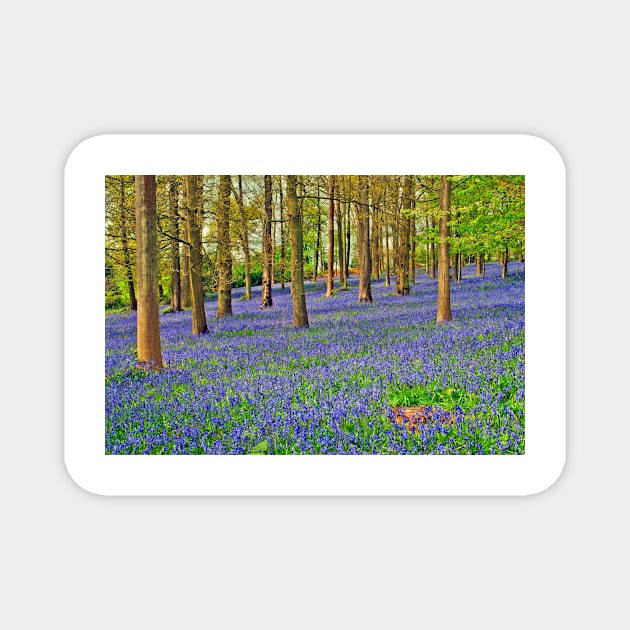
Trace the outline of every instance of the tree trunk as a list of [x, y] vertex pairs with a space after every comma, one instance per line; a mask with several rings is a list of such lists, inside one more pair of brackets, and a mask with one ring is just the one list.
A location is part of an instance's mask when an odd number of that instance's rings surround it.
[[482, 273], [482, 255], [483, 254], [479, 253], [476, 256], [476, 275], [481, 277]]
[[287, 210], [290, 234], [291, 254], [291, 275], [293, 315], [293, 327], [302, 328], [309, 326], [306, 304], [303, 271], [303, 229], [301, 212], [298, 204], [297, 191], [297, 175], [287, 175]]
[[321, 237], [321, 219], [320, 196], [320, 187], [318, 182], [317, 187], [317, 218], [316, 241], [313, 251], [313, 274], [312, 279], [315, 283], [317, 280], [319, 265], [319, 253]]
[[236, 196], [239, 209], [240, 225], [240, 238], [245, 261], [245, 291], [244, 296], [245, 300], [252, 300], [251, 289], [251, 260], [248, 235], [248, 228], [247, 219], [244, 208], [244, 203], [242, 183], [242, 176], [238, 174], [238, 195]]
[[346, 237], [345, 260], [345, 276], [346, 280], [348, 279], [350, 263], [351, 247], [351, 218], [350, 201], [346, 205]]
[[181, 311], [180, 254], [179, 227], [178, 204], [179, 194], [175, 176], [170, 176], [168, 184], [169, 214], [171, 237], [171, 283], [170, 302], [171, 310], [175, 312]]
[[137, 345], [138, 362], [144, 367], [160, 371], [163, 367], [161, 353], [158, 290], [157, 214], [156, 207], [156, 181], [154, 175], [148, 176], [135, 176], [135, 206], [136, 228], [136, 274], [138, 286]]
[[343, 232], [341, 206], [340, 198], [340, 188], [337, 196], [335, 213], [336, 212], [338, 246], [339, 281], [341, 286], [345, 287], [347, 286], [347, 282], [345, 274], [345, 268], [344, 261], [345, 261]]
[[286, 265], [286, 235], [284, 211], [283, 188], [282, 179], [280, 176], [279, 181], [279, 194], [280, 216], [281, 256], [280, 266], [281, 268], [281, 276], [280, 280], [281, 288], [285, 289]]
[[387, 222], [384, 227], [385, 231], [385, 266], [386, 270], [385, 281], [385, 286], [391, 286], [390, 275], [391, 275], [390, 264], [390, 259], [389, 236], [389, 230]]
[[400, 233], [399, 250], [397, 256], [396, 295], [409, 295], [409, 266], [411, 219], [411, 177], [407, 175], [404, 178], [402, 197], [401, 210], [399, 217], [399, 225]]
[[231, 287], [232, 283], [232, 261], [230, 237], [230, 200], [232, 188], [230, 175], [221, 175], [219, 179], [219, 190], [217, 223], [218, 233], [217, 246], [218, 268], [218, 288], [217, 311], [216, 315], [217, 319], [232, 315]]
[[264, 205], [265, 215], [263, 231], [263, 259], [262, 282], [262, 295], [261, 308], [272, 307], [272, 221], [273, 217], [272, 198], [272, 177], [269, 175], [264, 175]]
[[188, 233], [188, 241], [190, 245], [190, 253], [189, 257], [192, 313], [192, 334], [202, 334], [208, 332], [205, 310], [202, 271], [201, 237], [203, 209], [203, 176], [184, 176], [184, 185], [185, 203]]
[[429, 278], [436, 278], [436, 262], [437, 264], [435, 249], [435, 241], [434, 232], [436, 225], [436, 221], [434, 217], [429, 217], [429, 224], [431, 229], [430, 252], [430, 271]]
[[124, 186], [124, 180], [125, 176], [121, 175], [120, 182], [121, 186], [120, 192], [121, 196], [120, 200], [121, 220], [121, 237], [125, 266], [125, 272], [127, 280], [128, 289], [130, 302], [129, 307], [131, 311], [137, 311], [137, 302], [134, 287], [133, 275], [131, 261], [131, 257], [128, 243], [126, 217], [126, 208]]
[[357, 241], [359, 252], [359, 270], [360, 272], [358, 302], [372, 302], [371, 285], [371, 263], [370, 240], [369, 215], [369, 183], [368, 176], [360, 175], [358, 178], [358, 202], [357, 207], [358, 229], [358, 236]]
[[410, 285], [415, 285], [416, 281], [415, 275], [416, 263], [416, 227], [415, 218], [411, 216], [411, 231], [410, 235], [411, 235], [410, 241], [411, 245], [410, 260], [409, 277]]
[[334, 290], [334, 208], [335, 202], [334, 198], [335, 194], [335, 178], [332, 174], [329, 178], [328, 198], [329, 196], [328, 225], [328, 243], [327, 276], [327, 288], [326, 297], [332, 297]]
[[438, 292], [437, 315], [437, 322], [448, 321], [452, 320], [450, 298], [449, 248], [450, 228], [449, 230], [450, 211], [451, 183], [447, 176], [441, 176], [439, 199], [440, 208], [439, 229], [438, 258]]
[[502, 278], [505, 279], [508, 275], [508, 267], [509, 251], [507, 246], [506, 245], [503, 253], [502, 256]]

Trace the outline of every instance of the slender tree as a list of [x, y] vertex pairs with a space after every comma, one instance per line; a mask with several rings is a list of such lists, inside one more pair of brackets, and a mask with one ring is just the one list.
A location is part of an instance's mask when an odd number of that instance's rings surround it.
[[[343, 288], [347, 287], [347, 280], [344, 261], [345, 260], [343, 228], [340, 196], [341, 198], [341, 184], [339, 181], [335, 211], [337, 224], [338, 257], [339, 278], [340, 284]], [[338, 182], [341, 178], [337, 178]]]
[[190, 279], [192, 311], [192, 334], [202, 334], [208, 332], [204, 301], [204, 294], [202, 272], [201, 234], [203, 217], [203, 176], [184, 176], [184, 189], [189, 248]]
[[171, 283], [170, 302], [171, 310], [175, 312], [181, 311], [180, 254], [179, 225], [178, 207], [179, 193], [175, 176], [170, 176], [167, 185], [168, 189], [169, 211], [170, 229], [172, 237], [171, 240]]
[[262, 281], [262, 295], [261, 308], [271, 307], [273, 302], [272, 299], [272, 224], [273, 218], [272, 195], [272, 179], [270, 175], [264, 175], [264, 206], [265, 216], [263, 228], [263, 258]]
[[400, 230], [400, 240], [396, 281], [396, 295], [408, 295], [410, 290], [409, 285], [409, 268], [410, 246], [411, 216], [411, 210], [412, 180], [411, 176], [407, 175], [404, 178], [402, 194], [402, 206], [399, 220]]
[[321, 244], [321, 218], [320, 195], [320, 187], [318, 179], [317, 190], [317, 219], [316, 240], [313, 252], [313, 275], [312, 279], [315, 283], [317, 280], [319, 265], [319, 252]]
[[161, 351], [158, 292], [158, 259], [157, 238], [156, 177], [151, 175], [135, 176], [135, 204], [136, 226], [136, 273], [138, 288], [137, 341], [138, 360], [141, 365], [158, 371], [163, 368]]
[[306, 304], [303, 270], [303, 233], [302, 214], [298, 203], [297, 190], [297, 175], [287, 175], [287, 211], [290, 235], [291, 253], [291, 273], [293, 316], [293, 327], [300, 328], [309, 326]]
[[282, 177], [279, 177], [279, 196], [280, 218], [280, 257], [281, 277], [280, 279], [281, 289], [285, 289], [286, 269], [286, 235], [285, 222], [284, 209], [283, 186]]
[[358, 178], [358, 201], [357, 206], [358, 228], [358, 236], [357, 240], [359, 251], [359, 271], [360, 273], [358, 302], [373, 302], [371, 291], [371, 263], [370, 240], [369, 215], [369, 180], [367, 175], [360, 175]]
[[229, 218], [231, 190], [232, 190], [231, 179], [230, 175], [221, 175], [219, 179], [219, 192], [217, 222], [218, 231], [217, 248], [218, 270], [218, 288], [217, 311], [216, 317], [220, 318], [232, 315], [231, 287], [232, 283], [232, 262], [230, 236], [230, 222]]
[[329, 179], [328, 198], [329, 196], [328, 225], [328, 239], [327, 284], [327, 288], [326, 297], [332, 297], [334, 290], [334, 226], [335, 188], [335, 176], [331, 175]]
[[130, 249], [128, 241], [126, 211], [125, 176], [121, 174], [120, 179], [120, 195], [121, 235], [121, 243], [123, 251], [125, 270], [130, 301], [130, 311], [137, 311], [137, 302], [134, 287]]
[[451, 182], [447, 176], [441, 176], [440, 184], [439, 197], [440, 214], [439, 221], [438, 266], [438, 290], [437, 313], [437, 322], [448, 321], [452, 320], [450, 298], [450, 273], [449, 264], [450, 258], [449, 247], [450, 229], [449, 231], [450, 214]]
[[245, 261], [245, 291], [244, 296], [245, 300], [252, 300], [251, 289], [251, 258], [249, 244], [247, 215], [245, 214], [242, 180], [242, 176], [238, 174], [238, 191], [233, 190], [238, 205], [240, 222], [239, 224], [240, 238]]

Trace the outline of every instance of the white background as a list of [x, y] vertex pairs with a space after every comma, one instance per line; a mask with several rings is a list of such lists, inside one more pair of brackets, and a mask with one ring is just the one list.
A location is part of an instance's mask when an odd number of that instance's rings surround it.
[[[228, 4], [144, 3], [141, 10], [115, 0], [104, 5], [63, 2], [11, 4], [3, 18], [2, 221], [4, 272], [2, 418], [2, 620], [8, 628], [183, 628], [510, 627], [622, 627], [627, 620], [624, 599], [628, 557], [627, 487], [628, 413], [623, 397], [627, 390], [627, 256], [623, 238], [628, 226], [627, 173], [628, 122], [626, 18], [619, 3], [477, 2], [363, 4], [346, 8], [341, 2]], [[300, 499], [101, 498], [82, 492], [68, 477], [63, 466], [62, 333], [62, 177], [65, 158], [80, 140], [99, 133], [168, 131], [512, 132], [537, 134], [553, 143], [564, 156], [568, 174], [568, 447], [565, 473], [549, 491], [528, 498]]]

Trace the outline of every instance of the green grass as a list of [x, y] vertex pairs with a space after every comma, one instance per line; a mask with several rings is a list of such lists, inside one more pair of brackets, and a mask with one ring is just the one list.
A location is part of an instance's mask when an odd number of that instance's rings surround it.
[[391, 407], [436, 406], [448, 411], [454, 412], [457, 406], [466, 412], [475, 407], [480, 400], [477, 396], [468, 392], [451, 387], [444, 389], [438, 389], [430, 385], [403, 385], [397, 384], [388, 389], [388, 402]]

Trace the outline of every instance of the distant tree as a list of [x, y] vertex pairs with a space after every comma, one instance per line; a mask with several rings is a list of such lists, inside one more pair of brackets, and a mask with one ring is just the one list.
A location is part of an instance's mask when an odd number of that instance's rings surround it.
[[371, 263], [370, 240], [369, 213], [369, 180], [367, 175], [360, 175], [358, 178], [358, 201], [356, 205], [358, 229], [357, 241], [359, 252], [359, 289], [358, 302], [373, 302], [371, 291]]
[[297, 195], [297, 175], [287, 175], [287, 211], [290, 235], [291, 253], [291, 274], [293, 317], [293, 327], [300, 328], [309, 326], [306, 304], [303, 268], [303, 231], [302, 214]]
[[438, 255], [438, 289], [437, 312], [437, 322], [448, 321], [452, 320], [450, 298], [450, 259], [449, 246], [450, 232], [449, 227], [450, 217], [451, 183], [447, 176], [441, 176], [439, 194], [439, 232]]
[[135, 204], [136, 226], [136, 273], [138, 288], [137, 345], [138, 362], [144, 367], [159, 370], [163, 368], [161, 351], [158, 292], [158, 258], [157, 235], [156, 186], [155, 176], [151, 175], [135, 176]]
[[202, 269], [201, 235], [203, 219], [203, 176], [187, 175], [184, 179], [184, 185], [185, 205], [188, 233], [190, 269], [190, 278], [192, 311], [192, 334], [203, 334], [208, 332], [205, 310]]
[[229, 217], [231, 192], [232, 188], [230, 175], [221, 175], [219, 181], [219, 192], [217, 222], [218, 231], [217, 246], [218, 272], [218, 289], [217, 312], [216, 317], [220, 318], [232, 315], [231, 289], [232, 281], [232, 262], [230, 236], [230, 222]]
[[272, 222], [273, 218], [272, 195], [272, 179], [270, 175], [264, 175], [264, 206], [265, 216], [263, 228], [263, 257], [262, 280], [262, 295], [261, 308], [271, 307], [273, 303], [272, 296], [272, 283], [273, 279], [272, 272]]

